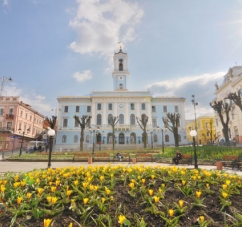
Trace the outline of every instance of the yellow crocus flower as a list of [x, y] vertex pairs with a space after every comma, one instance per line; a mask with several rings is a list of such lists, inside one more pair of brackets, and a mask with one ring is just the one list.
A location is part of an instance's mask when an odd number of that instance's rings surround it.
[[173, 209], [169, 209], [168, 212], [170, 217], [173, 217], [174, 215], [174, 210]]
[[54, 192], [56, 191], [56, 187], [54, 186], [51, 187], [51, 192], [55, 193]]
[[150, 196], [152, 196], [154, 191], [151, 189], [149, 189], [148, 192]]
[[40, 183], [40, 179], [38, 177], [35, 182], [36, 184]]
[[57, 197], [52, 197], [51, 200], [52, 205], [54, 205], [56, 203], [57, 199]]
[[52, 198], [53, 197], [49, 196], [46, 198], [48, 203], [50, 203]]
[[107, 195], [108, 195], [112, 192], [111, 191], [110, 189], [105, 189]]
[[228, 197], [228, 193], [224, 192], [222, 192], [222, 197], [226, 199]]
[[182, 208], [184, 205], [184, 201], [183, 200], [179, 200], [179, 202], [178, 202], [180, 207]]
[[37, 189], [38, 193], [38, 194], [42, 194], [43, 190], [43, 188], [39, 188]]
[[155, 203], [158, 203], [160, 199], [158, 196], [154, 196], [153, 198], [154, 198]]
[[122, 225], [124, 222], [126, 218], [124, 215], [119, 215], [119, 221], [118, 222]]
[[140, 181], [144, 184], [146, 180], [144, 179], [143, 179]]
[[66, 194], [68, 195], [66, 196], [70, 196], [72, 192], [72, 190], [67, 190]]
[[155, 175], [151, 175], [151, 179], [154, 179], [155, 177]]
[[104, 180], [104, 176], [100, 176], [100, 181], [103, 181]]
[[21, 181], [21, 185], [23, 188], [26, 184], [26, 182], [25, 181]]
[[87, 198], [83, 198], [83, 202], [85, 206], [88, 202], [90, 200]]
[[204, 222], [205, 219], [204, 216], [200, 216], [199, 218], [200, 222]]
[[73, 227], [73, 226], [72, 222], [71, 222], [68, 227]]
[[160, 185], [162, 186], [160, 187], [165, 188], [165, 184], [164, 183]]
[[82, 182], [83, 188], [87, 188], [88, 184], [87, 182], [83, 182], [83, 184]]
[[183, 186], [187, 183], [186, 182], [185, 180], [182, 180], [182, 184]]
[[32, 193], [27, 193], [27, 198], [30, 199], [32, 195]]
[[230, 185], [231, 181], [230, 180], [226, 180], [226, 185]]
[[196, 191], [196, 197], [199, 198], [200, 198], [200, 197], [202, 193], [201, 191]]
[[222, 186], [223, 190], [226, 190], [228, 185], [227, 184], [223, 184]]
[[56, 180], [56, 186], [60, 185], [60, 180]]
[[101, 198], [102, 203], [103, 203], [107, 200], [105, 198]]
[[74, 183], [75, 186], [77, 186], [79, 182], [77, 181], [79, 180], [75, 180]]
[[50, 227], [50, 225], [52, 221], [52, 219], [44, 219], [44, 227]]
[[20, 204], [22, 200], [22, 197], [18, 197], [17, 200], [17, 204]]
[[1, 185], [1, 192], [4, 192], [6, 189], [4, 185]]
[[129, 185], [129, 186], [132, 190], [134, 187], [134, 183], [132, 181]]

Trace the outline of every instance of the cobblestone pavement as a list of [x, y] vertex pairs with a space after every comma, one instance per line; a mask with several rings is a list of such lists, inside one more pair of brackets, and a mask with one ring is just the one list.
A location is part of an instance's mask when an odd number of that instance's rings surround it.
[[[16, 172], [14, 173], [33, 171], [31, 170], [38, 169], [46, 169], [48, 163], [46, 162], [17, 162], [1, 161], [2, 157], [0, 157], [0, 175], [2, 175], [7, 172]], [[88, 164], [88, 162], [52, 162], [51, 165], [52, 168], [62, 167], [77, 166], [84, 166], [82, 167], [95, 166], [106, 165], [110, 164], [111, 166], [120, 165], [131, 166], [135, 165], [154, 166], [173, 166], [175, 165], [162, 163], [148, 162], [142, 162], [134, 164], [133, 163], [123, 162], [107, 163], [109, 162], [95, 162], [91, 164]], [[225, 171], [229, 173], [235, 174], [242, 175], [242, 171], [236, 169], [232, 170], [231, 168], [224, 168]], [[214, 166], [200, 165], [199, 168], [204, 169], [211, 170], [215, 170], [217, 166]], [[178, 167], [183, 167], [191, 169], [195, 168], [194, 167], [193, 165], [184, 165], [180, 164], [182, 165], [178, 165]]]

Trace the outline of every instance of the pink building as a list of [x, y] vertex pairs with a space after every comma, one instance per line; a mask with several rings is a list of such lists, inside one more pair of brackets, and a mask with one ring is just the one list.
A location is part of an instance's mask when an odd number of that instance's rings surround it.
[[40, 114], [36, 110], [32, 109], [30, 105], [26, 104], [21, 101], [19, 96], [2, 96], [0, 99], [0, 151], [5, 151], [19, 149], [21, 146], [22, 140], [23, 142], [22, 148], [26, 148], [27, 142], [31, 140], [35, 140], [43, 131], [44, 115]]

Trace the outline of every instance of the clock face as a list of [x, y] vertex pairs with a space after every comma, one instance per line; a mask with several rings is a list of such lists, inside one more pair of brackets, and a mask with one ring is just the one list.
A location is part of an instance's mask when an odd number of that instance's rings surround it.
[[124, 106], [123, 102], [122, 104], [121, 102], [119, 105], [119, 108], [123, 108]]

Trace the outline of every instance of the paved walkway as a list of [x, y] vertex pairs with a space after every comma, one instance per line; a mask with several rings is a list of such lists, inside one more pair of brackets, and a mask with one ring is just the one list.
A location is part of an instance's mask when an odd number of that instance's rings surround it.
[[[7, 172], [14, 172], [18, 173], [19, 172], [26, 172], [31, 171], [34, 169], [43, 169], [47, 168], [47, 162], [17, 162], [1, 161], [1, 156], [0, 158], [0, 175], [1, 175]], [[117, 162], [113, 163], [103, 162], [95, 162], [91, 164], [89, 164], [86, 162], [52, 162], [51, 168], [63, 167], [76, 166], [81, 166], [85, 167], [90, 166], [97, 166], [110, 164], [111, 166], [120, 165], [126, 165], [131, 166], [135, 165], [156, 166], [174, 166], [170, 164], [150, 162], [142, 162], [134, 164], [126, 162]], [[232, 170], [231, 168], [225, 168], [224, 170], [229, 173], [235, 174], [242, 175], [242, 171], [240, 171], [236, 169]], [[215, 170], [217, 166], [214, 166], [200, 165], [199, 168], [210, 170]], [[178, 165], [178, 167], [183, 167], [191, 169], [195, 167], [192, 165]]]

